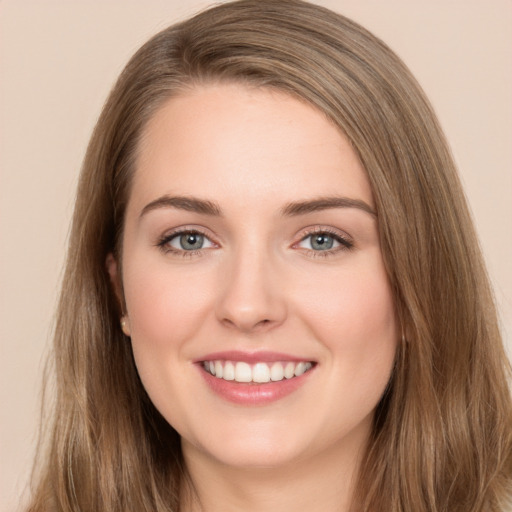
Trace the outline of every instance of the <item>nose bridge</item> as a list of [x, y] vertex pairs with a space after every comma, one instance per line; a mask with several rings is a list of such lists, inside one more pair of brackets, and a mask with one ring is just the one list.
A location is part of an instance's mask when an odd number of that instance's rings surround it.
[[222, 283], [217, 308], [217, 316], [222, 323], [246, 332], [274, 327], [282, 322], [286, 315], [286, 307], [282, 288], [279, 284], [277, 262], [271, 251], [261, 241], [244, 245], [233, 251], [221, 278]]

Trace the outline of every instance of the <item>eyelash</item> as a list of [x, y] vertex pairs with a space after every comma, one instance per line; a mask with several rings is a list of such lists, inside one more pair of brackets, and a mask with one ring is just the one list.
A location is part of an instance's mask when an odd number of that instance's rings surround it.
[[[338, 247], [331, 249], [321, 251], [302, 248], [303, 251], [308, 253], [309, 257], [319, 257], [323, 258], [333, 256], [342, 251], [347, 251], [353, 249], [354, 245], [352, 241], [332, 229], [321, 227], [317, 227], [308, 230], [303, 234], [298, 242], [294, 243], [292, 247], [296, 248], [301, 243], [311, 236], [324, 234], [332, 238], [340, 244]], [[166, 254], [171, 253], [176, 256], [185, 258], [204, 255], [204, 248], [189, 251], [174, 248], [168, 244], [177, 237], [189, 234], [200, 235], [208, 239], [212, 244], [216, 245], [206, 233], [196, 228], [190, 229], [184, 228], [165, 235], [159, 239], [156, 245]]]
[[200, 235], [211, 241], [209, 236], [202, 231], [196, 228], [184, 228], [165, 235], [159, 239], [156, 245], [166, 254], [171, 253], [175, 256], [186, 258], [203, 255], [204, 248], [194, 250], [180, 250], [168, 245], [172, 240], [178, 237], [189, 234]]
[[298, 242], [293, 245], [294, 248], [309, 237], [316, 235], [326, 235], [332, 238], [340, 244], [338, 247], [331, 249], [321, 251], [303, 248], [303, 250], [307, 252], [310, 257], [317, 258], [323, 258], [336, 256], [339, 252], [353, 250], [354, 244], [349, 238], [330, 228], [323, 227], [319, 226], [305, 231]]

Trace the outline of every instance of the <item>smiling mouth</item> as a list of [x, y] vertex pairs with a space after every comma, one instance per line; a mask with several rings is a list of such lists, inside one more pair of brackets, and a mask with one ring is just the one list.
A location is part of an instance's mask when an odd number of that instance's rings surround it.
[[202, 366], [205, 371], [211, 375], [223, 380], [241, 383], [262, 383], [277, 382], [292, 379], [300, 376], [311, 369], [314, 365], [312, 361], [284, 362], [277, 361], [272, 363], [260, 362], [250, 364], [246, 362], [240, 361], [210, 360], [212, 361], [202, 361]]

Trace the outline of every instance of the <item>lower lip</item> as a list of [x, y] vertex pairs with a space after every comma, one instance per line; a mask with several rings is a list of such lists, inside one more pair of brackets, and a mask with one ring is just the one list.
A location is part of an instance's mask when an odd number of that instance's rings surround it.
[[198, 367], [207, 384], [212, 391], [224, 399], [230, 402], [241, 405], [250, 406], [265, 405], [279, 400], [289, 395], [298, 389], [307, 382], [311, 373], [314, 371], [314, 367], [297, 377], [274, 382], [262, 383], [239, 383], [235, 381], [228, 381], [214, 376], [203, 369], [201, 364]]

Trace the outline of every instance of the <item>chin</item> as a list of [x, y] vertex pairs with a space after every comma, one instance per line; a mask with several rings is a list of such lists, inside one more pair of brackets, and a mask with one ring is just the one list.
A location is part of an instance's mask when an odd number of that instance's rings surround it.
[[282, 440], [278, 443], [272, 442], [259, 439], [256, 444], [246, 440], [238, 441], [219, 450], [217, 446], [209, 451], [206, 447], [201, 448], [211, 457], [222, 464], [233, 468], [244, 469], [274, 469], [287, 466], [301, 459], [300, 455], [301, 451], [291, 446], [283, 446]]
[[206, 457], [223, 465], [241, 469], [274, 468], [285, 466], [303, 458], [311, 445], [310, 436], [306, 436], [307, 432], [303, 425], [299, 428], [302, 432], [293, 431], [290, 425], [280, 423], [276, 425], [271, 421], [256, 421], [242, 422], [237, 425], [213, 425], [209, 423], [207, 431], [193, 433], [189, 432], [182, 432], [182, 443], [185, 459], [189, 453], [202, 457]]

